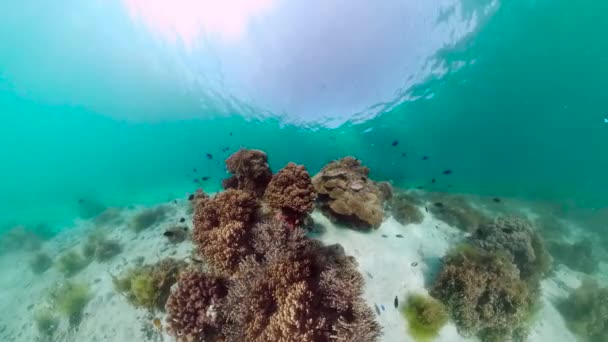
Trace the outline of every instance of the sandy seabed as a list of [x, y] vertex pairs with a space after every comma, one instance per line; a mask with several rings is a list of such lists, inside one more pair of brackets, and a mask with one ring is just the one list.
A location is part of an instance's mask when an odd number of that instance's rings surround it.
[[[53, 267], [40, 275], [33, 274], [29, 265], [32, 252], [4, 253], [0, 258], [0, 311], [0, 341], [72, 341], [85, 342], [114, 341], [120, 342], [137, 341], [175, 341], [164, 330], [156, 328], [152, 322], [154, 318], [166, 319], [161, 313], [152, 314], [143, 309], [138, 309], [129, 304], [125, 298], [114, 290], [111, 275], [117, 275], [138, 263], [151, 264], [167, 257], [189, 260], [193, 246], [190, 241], [171, 245], [162, 234], [165, 228], [177, 224], [182, 217], [187, 218], [185, 223], [192, 229], [191, 216], [187, 214], [188, 201], [179, 201], [164, 221], [138, 233], [129, 228], [130, 219], [144, 208], [138, 207], [122, 210], [120, 220], [106, 229], [109, 237], [123, 244], [123, 252], [109, 261], [102, 263], [94, 261], [71, 279], [89, 284], [94, 296], [85, 309], [82, 321], [77, 328], [70, 328], [66, 319], [61, 319], [60, 325], [52, 338], [40, 336], [33, 319], [34, 313], [44, 305], [49, 289], [64, 281], [65, 277]], [[377, 319], [383, 328], [382, 342], [402, 342], [415, 341], [408, 334], [406, 322], [395, 304], [402, 305], [410, 293], [427, 293], [425, 287], [439, 269], [441, 259], [451, 247], [465, 237], [464, 233], [436, 219], [427, 212], [421, 224], [402, 225], [391, 217], [387, 218], [377, 230], [364, 232], [338, 227], [319, 212], [314, 212], [312, 216], [320, 231], [312, 236], [327, 244], [340, 243], [347, 254], [354, 256], [366, 281], [364, 296], [371, 308], [379, 314]], [[559, 265], [552, 276], [542, 282], [543, 304], [529, 335], [529, 341], [576, 341], [553, 304], [555, 300], [567, 296], [568, 289], [580, 285], [582, 275]], [[79, 249], [95, 226], [93, 220], [77, 220], [72, 227], [43, 244], [43, 250], [53, 257], [73, 248]], [[462, 338], [453, 323], [447, 323], [435, 341], [474, 341], [474, 338]]]

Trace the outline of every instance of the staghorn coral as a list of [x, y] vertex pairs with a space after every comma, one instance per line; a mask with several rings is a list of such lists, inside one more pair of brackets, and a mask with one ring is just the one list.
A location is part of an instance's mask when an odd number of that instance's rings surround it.
[[570, 330], [586, 341], [597, 342], [608, 340], [608, 288], [601, 288], [596, 281], [586, 279], [581, 286], [571, 292], [567, 299], [560, 301], [557, 306], [567, 323]]
[[176, 290], [172, 292], [167, 301], [166, 306], [168, 327], [169, 331], [172, 335], [176, 336], [178, 341], [196, 341], [212, 339], [218, 334], [223, 323], [223, 316], [218, 311], [222, 300], [227, 293], [226, 281], [222, 278], [212, 276], [196, 270], [192, 270], [183, 274], [178, 281]]
[[521, 279], [529, 282], [533, 287], [537, 287], [540, 280], [549, 273], [551, 262], [551, 258], [545, 249], [543, 241], [529, 222], [515, 217], [509, 217], [505, 218], [498, 218], [491, 222], [482, 224], [473, 234], [471, 239], [474, 244], [490, 252], [496, 251], [500, 251], [509, 255], [519, 270]]
[[225, 161], [228, 171], [234, 175], [222, 182], [224, 189], [236, 189], [254, 192], [258, 196], [262, 195], [271, 179], [272, 173], [269, 167], [267, 155], [263, 151], [251, 149], [251, 150], [241, 148], [241, 149], [233, 154]]
[[151, 265], [145, 265], [128, 270], [123, 276], [117, 277], [113, 277], [113, 281], [115, 289], [126, 297], [130, 303], [137, 307], [142, 307], [151, 311], [158, 310], [164, 310], [172, 285], [176, 283], [180, 273], [186, 266], [185, 262], [176, 260], [171, 258], [167, 258]]
[[491, 253], [477, 247], [468, 245], [463, 245], [450, 252], [444, 259], [444, 264], [431, 290], [430, 294], [446, 305], [461, 334], [468, 336], [477, 334], [485, 341], [489, 340], [489, 336], [501, 336], [501, 340], [507, 340], [519, 332], [522, 328], [535, 300], [526, 283], [520, 279], [518, 269], [511, 261], [507, 254], [499, 252]]
[[404, 225], [413, 224], [417, 224], [423, 222], [424, 216], [420, 209], [417, 207], [418, 202], [413, 196], [403, 193], [399, 193], [392, 197], [390, 201], [390, 206], [392, 214], [396, 221]]
[[346, 157], [328, 164], [311, 180], [318, 195], [318, 202], [323, 212], [331, 218], [358, 228], [366, 229], [379, 227], [384, 216], [383, 206], [385, 201], [389, 199], [392, 193], [389, 183], [376, 183], [368, 178], [369, 169], [361, 165], [360, 161], [352, 157]]
[[438, 334], [441, 328], [447, 323], [449, 316], [446, 307], [440, 302], [430, 297], [418, 294], [408, 296], [406, 304], [402, 309], [402, 314], [406, 317], [410, 334], [418, 341], [428, 341], [434, 339]]
[[429, 204], [427, 207], [436, 218], [451, 226], [466, 232], [474, 232], [480, 225], [489, 220], [484, 214], [470, 205], [464, 197], [460, 196], [455, 196], [443, 193], [432, 193], [429, 198], [433, 203]]
[[295, 164], [290, 162], [276, 174], [272, 178], [268, 185], [264, 194], [264, 201], [272, 208], [281, 212], [283, 217], [293, 225], [299, 225], [305, 215], [309, 214], [313, 209], [316, 196], [310, 177], [304, 166]]

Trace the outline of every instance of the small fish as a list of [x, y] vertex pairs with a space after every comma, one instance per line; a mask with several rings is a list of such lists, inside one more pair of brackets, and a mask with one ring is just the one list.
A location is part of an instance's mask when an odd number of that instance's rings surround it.
[[228, 134], [231, 136], [234, 134], [231, 132]]
[[177, 200], [172, 201], [175, 203], [173, 204], [178, 204]]
[[446, 187], [450, 188], [454, 186], [453, 185], [450, 184]]
[[388, 236], [384, 234], [380, 235], [384, 238], [387, 238]]
[[197, 169], [195, 168], [193, 168], [193, 172], [197, 172]]
[[415, 267], [419, 264], [417, 262], [413, 262], [411, 265], [413, 267]]
[[371, 273], [366, 271], [367, 276], [371, 279], [373, 279], [373, 277]]
[[197, 179], [192, 180], [196, 183], [199, 183], [199, 180]]
[[423, 189], [423, 186], [419, 186], [417, 187], [415, 188], [417, 189]]
[[425, 210], [428, 214], [428, 207], [425, 206]]
[[448, 175], [452, 174], [452, 170], [448, 169], [446, 170], [444, 170], [443, 173], [444, 175]]
[[201, 177], [202, 180], [205, 181], [209, 180], [211, 178], [208, 176], [204, 176], [206, 177]]
[[374, 304], [375, 308], [375, 310], [378, 316], [382, 315], [381, 314], [381, 313], [377, 304]]
[[398, 298], [399, 297], [395, 296], [394, 301], [394, 307], [397, 308], [399, 304]]
[[333, 141], [337, 140], [336, 139], [334, 136], [330, 136], [329, 139]]
[[172, 237], [176, 234], [175, 233], [174, 231], [165, 231], [163, 234], [163, 236], [168, 237]]
[[188, 200], [191, 201], [194, 199], [194, 194], [192, 194], [188, 196]]
[[183, 218], [180, 218], [179, 222], [181, 223], [185, 222], [185, 218], [181, 217]]
[[162, 324], [160, 319], [158, 318], [154, 318], [152, 321], [153, 325], [160, 331], [162, 331]]
[[406, 157], [408, 155], [406, 153], [402, 153], [401, 155], [402, 157]]
[[439, 202], [437, 202], [433, 204], [436, 205], [434, 206], [441, 208], [443, 207], [443, 203]]
[[212, 154], [208, 153], [206, 153], [206, 157], [209, 159], [213, 159], [213, 158]]
[[82, 198], [79, 198], [78, 201], [79, 204], [82, 204], [86, 201]]
[[497, 197], [493, 198], [493, 201], [496, 203], [500, 203], [501, 201], [501, 199]]
[[398, 238], [403, 238], [403, 235], [399, 234], [394, 235]]
[[394, 147], [398, 145], [399, 143], [399, 141], [398, 140], [394, 140], [391, 145]]
[[422, 160], [427, 160], [430, 158], [428, 156], [424, 156], [423, 155]]
[[381, 304], [381, 307], [382, 311], [385, 311], [385, 308], [383, 304]]
[[431, 181], [433, 184], [436, 183], [436, 179], [434, 177]]

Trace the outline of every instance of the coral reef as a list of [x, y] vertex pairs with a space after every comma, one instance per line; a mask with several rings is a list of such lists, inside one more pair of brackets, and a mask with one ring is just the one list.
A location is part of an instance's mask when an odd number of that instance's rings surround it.
[[408, 322], [408, 329], [410, 334], [417, 341], [429, 341], [435, 338], [438, 334], [440, 330], [447, 322], [449, 318], [447, 308], [440, 302], [430, 297], [419, 294], [409, 295], [407, 299], [406, 305], [401, 309]]
[[175, 244], [180, 243], [184, 241], [189, 238], [189, 234], [188, 227], [186, 226], [174, 226], [169, 228], [162, 234], [164, 235], [170, 243], [174, 243]]
[[51, 292], [51, 298], [57, 310], [69, 320], [70, 325], [76, 326], [80, 323], [84, 309], [92, 297], [90, 289], [88, 285], [83, 283], [75, 283], [67, 281], [55, 289]]
[[424, 218], [422, 211], [417, 207], [418, 201], [413, 196], [401, 192], [396, 194], [391, 198], [390, 203], [390, 207], [392, 214], [396, 221], [397, 221], [403, 225], [413, 224], [417, 224], [422, 222]]
[[60, 272], [64, 274], [66, 277], [70, 277], [78, 273], [86, 267], [90, 263], [91, 259], [86, 258], [80, 254], [74, 251], [68, 251], [59, 257], [59, 258], [56, 262], [56, 266]]
[[167, 318], [169, 332], [178, 337], [178, 341], [197, 341], [199, 336], [204, 336], [212, 340], [218, 334], [223, 323], [222, 315], [217, 311], [221, 304], [220, 301], [224, 298], [227, 293], [226, 281], [222, 278], [209, 275], [197, 270], [192, 270], [183, 274], [179, 279], [177, 285], [177, 289], [170, 295], [166, 304]]
[[368, 178], [370, 169], [361, 165], [360, 161], [352, 157], [346, 157], [328, 164], [311, 180], [318, 195], [318, 204], [325, 214], [339, 222], [362, 229], [377, 228], [382, 222], [384, 215], [384, 203], [393, 195], [389, 183], [377, 183]]
[[146, 209], [134, 216], [131, 222], [131, 228], [137, 233], [154, 225], [164, 220], [171, 208], [168, 206], [163, 205], [154, 208]]
[[43, 252], [39, 252], [34, 255], [29, 264], [32, 270], [35, 274], [42, 274], [52, 266], [53, 262], [50, 256], [47, 254]]
[[492, 340], [489, 336], [500, 336], [503, 341], [521, 333], [535, 299], [528, 289], [527, 283], [520, 279], [519, 271], [506, 253], [498, 252], [491, 253], [475, 246], [467, 245], [462, 245], [450, 252], [444, 259], [444, 264], [431, 290], [431, 295], [446, 305], [461, 334], [468, 336], [477, 334], [484, 341]]
[[222, 182], [224, 189], [237, 189], [254, 192], [256, 196], [261, 196], [265, 190], [272, 177], [272, 173], [269, 167], [267, 155], [263, 151], [251, 149], [241, 149], [230, 156], [225, 162], [228, 171], [234, 175]]
[[115, 240], [111, 240], [107, 239], [105, 235], [99, 231], [97, 231], [88, 236], [87, 240], [83, 246], [83, 254], [86, 258], [90, 259], [94, 259], [100, 262], [108, 261], [109, 260], [122, 252], [122, 247], [120, 243]]
[[537, 287], [539, 281], [549, 273], [551, 266], [551, 258], [544, 246], [544, 242], [529, 222], [515, 217], [500, 218], [494, 219], [494, 221], [481, 224], [478, 229], [474, 232], [471, 238], [472, 243], [488, 251], [492, 252], [499, 251], [508, 254], [519, 270], [521, 278], [526, 281], [533, 287]]
[[483, 223], [489, 220], [484, 214], [470, 205], [464, 197], [451, 195], [442, 193], [432, 193], [429, 198], [432, 202], [427, 207], [432, 214], [438, 219], [453, 227], [454, 227], [466, 232], [473, 232]]
[[137, 307], [142, 307], [151, 311], [158, 310], [164, 310], [167, 299], [170, 293], [171, 286], [177, 282], [180, 273], [186, 266], [185, 262], [169, 258], [166, 258], [155, 264], [149, 265], [145, 265], [128, 270], [123, 276], [113, 278], [115, 289], [126, 297], [130, 303]]
[[572, 244], [560, 242], [548, 242], [548, 248], [555, 261], [568, 267], [573, 270], [585, 273], [592, 274], [598, 270], [599, 264], [594, 254], [591, 240], [587, 239], [584, 239]]
[[314, 208], [316, 194], [309, 175], [304, 166], [295, 164], [290, 162], [276, 174], [272, 178], [268, 185], [264, 194], [264, 200], [267, 205], [281, 214], [285, 220], [295, 226], [300, 224], [305, 216], [311, 213]]
[[601, 288], [594, 280], [585, 280], [579, 288], [571, 292], [568, 298], [560, 302], [557, 306], [568, 325], [569, 329], [586, 341], [597, 342], [608, 340], [608, 288]]
[[38, 311], [34, 315], [34, 319], [36, 326], [38, 330], [41, 335], [48, 338], [52, 336], [56, 330], [59, 324], [59, 320], [53, 313], [50, 309], [43, 309]]

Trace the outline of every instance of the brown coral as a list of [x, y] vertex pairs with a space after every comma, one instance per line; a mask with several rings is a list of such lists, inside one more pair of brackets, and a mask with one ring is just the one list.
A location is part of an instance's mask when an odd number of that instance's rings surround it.
[[247, 225], [252, 219], [258, 205], [257, 200], [252, 193], [240, 190], [231, 189], [218, 194], [212, 198], [200, 198], [196, 204], [193, 221], [194, 225], [194, 239], [197, 240], [196, 235], [203, 231], [206, 231], [221, 227], [231, 222], [241, 222]]
[[199, 271], [191, 271], [183, 274], [179, 279], [176, 290], [171, 293], [166, 304], [168, 331], [173, 335], [177, 337], [179, 341], [198, 341], [211, 339], [217, 335], [223, 323], [223, 317], [219, 311], [221, 301], [227, 293], [226, 281], [222, 278], [211, 276]]
[[304, 216], [313, 211], [316, 195], [310, 176], [304, 166], [295, 164], [290, 162], [274, 176], [268, 185], [264, 194], [264, 200], [270, 207], [281, 212], [286, 221], [294, 225], [298, 225]]
[[445, 257], [444, 264], [431, 291], [431, 295], [443, 302], [448, 308], [453, 319], [457, 325], [459, 332], [467, 336], [477, 334], [486, 336], [500, 334], [506, 340], [523, 326], [523, 319], [530, 309], [533, 301], [527, 287], [526, 283], [520, 279], [518, 270], [505, 254], [495, 253], [490, 253], [476, 247], [464, 245], [460, 247]]
[[239, 189], [254, 192], [257, 196], [261, 196], [266, 188], [272, 177], [272, 173], [269, 167], [267, 155], [263, 151], [251, 149], [241, 149], [229, 157], [226, 161], [227, 170], [234, 175], [223, 181], [223, 185], [224, 189]]
[[377, 228], [382, 222], [384, 215], [383, 207], [384, 203], [391, 195], [391, 189], [389, 183], [376, 183], [368, 178], [369, 169], [361, 165], [360, 161], [352, 157], [347, 157], [327, 164], [312, 180], [313, 184], [317, 192], [321, 209], [332, 218], [358, 228]]

